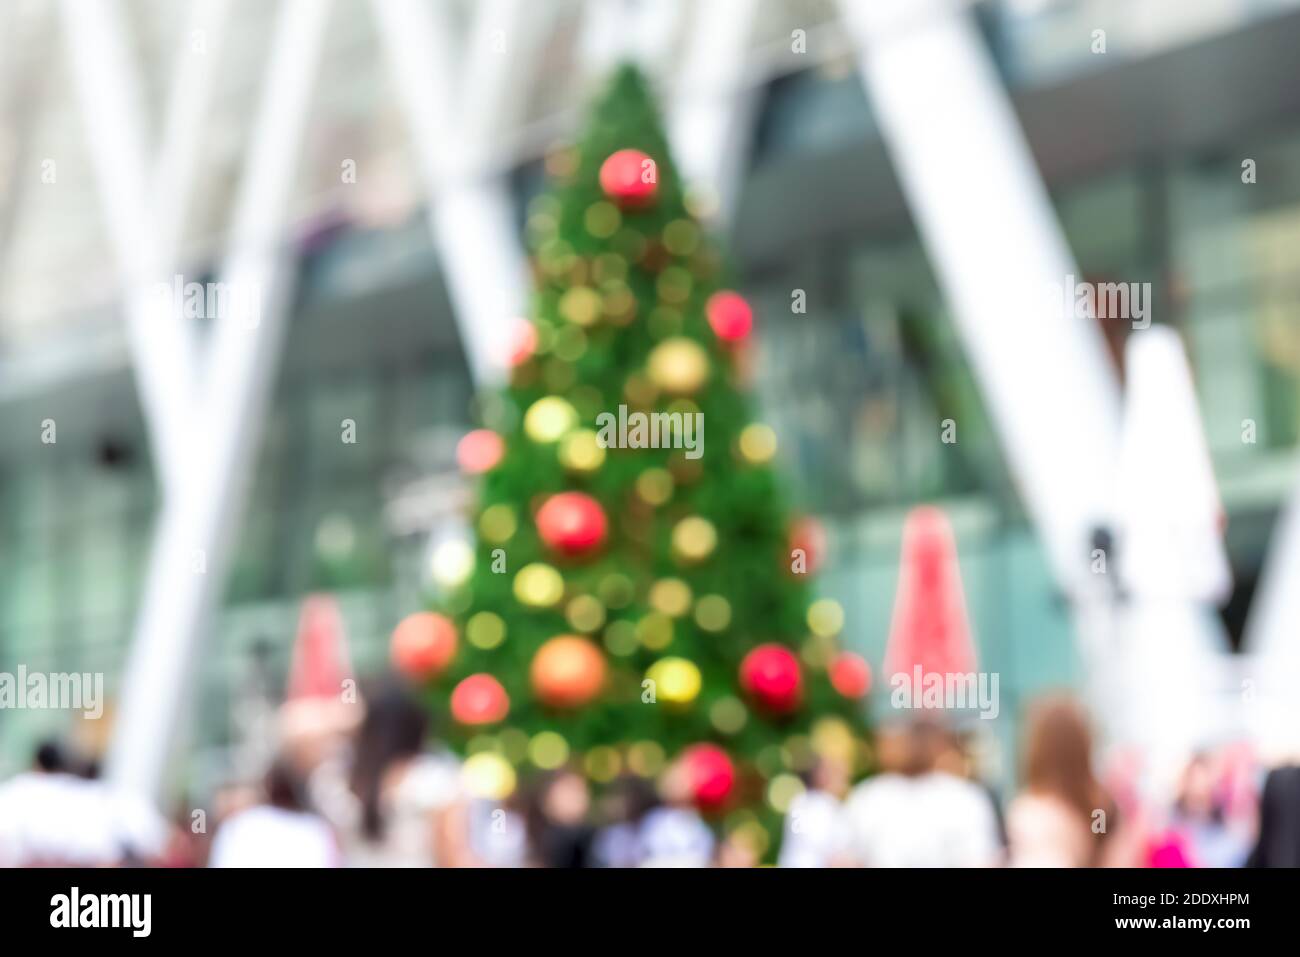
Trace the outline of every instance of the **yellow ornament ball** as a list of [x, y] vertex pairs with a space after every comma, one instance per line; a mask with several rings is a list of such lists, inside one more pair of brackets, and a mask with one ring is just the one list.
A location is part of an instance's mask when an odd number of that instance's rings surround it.
[[654, 663], [646, 672], [646, 678], [654, 683], [655, 700], [674, 706], [685, 706], [693, 702], [699, 694], [702, 686], [702, 677], [698, 667], [692, 662], [682, 657], [665, 657]]
[[717, 532], [712, 523], [700, 516], [690, 516], [678, 522], [673, 528], [671, 538], [672, 548], [677, 557], [684, 562], [693, 563], [703, 561], [711, 555], [717, 545]]
[[693, 597], [689, 586], [684, 581], [674, 578], [666, 578], [656, 581], [651, 587], [648, 597], [649, 604], [654, 610], [670, 617], [680, 617], [686, 614], [690, 609]]
[[574, 431], [565, 436], [560, 444], [558, 455], [561, 464], [569, 471], [579, 473], [591, 473], [600, 468], [606, 458], [606, 449], [601, 445], [598, 435], [594, 431], [584, 429]]
[[548, 396], [534, 402], [525, 413], [523, 427], [526, 435], [532, 440], [539, 443], [552, 443], [559, 440], [576, 427], [578, 420], [577, 412], [569, 402], [557, 396]]
[[558, 603], [563, 596], [564, 586], [563, 578], [556, 569], [543, 563], [532, 563], [523, 568], [516, 574], [513, 584], [513, 590], [516, 598], [524, 605], [536, 608], [544, 608], [551, 607]]
[[461, 781], [466, 791], [476, 797], [492, 800], [502, 800], [514, 792], [518, 780], [512, 765], [498, 753], [484, 751], [473, 755], [465, 760], [461, 768]]
[[743, 429], [738, 440], [738, 450], [742, 459], [751, 464], [764, 464], [772, 460], [777, 450], [777, 439], [775, 431], [768, 425], [761, 423], [753, 423]]
[[558, 306], [560, 314], [569, 321], [579, 326], [585, 327], [593, 325], [600, 317], [603, 306], [602, 298], [596, 290], [585, 286], [577, 286], [567, 291], [561, 298]]
[[809, 628], [816, 636], [824, 638], [833, 637], [843, 629], [844, 621], [844, 612], [839, 603], [833, 599], [825, 598], [814, 602], [809, 607], [806, 618]]
[[682, 395], [694, 393], [708, 381], [710, 370], [709, 358], [703, 347], [692, 339], [678, 336], [663, 341], [652, 350], [647, 361], [647, 374], [651, 381], [662, 390], [671, 394]]

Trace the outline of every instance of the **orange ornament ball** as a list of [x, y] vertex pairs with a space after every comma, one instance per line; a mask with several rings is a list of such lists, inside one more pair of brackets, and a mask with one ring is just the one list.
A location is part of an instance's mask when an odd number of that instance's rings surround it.
[[577, 708], [589, 703], [598, 696], [604, 685], [607, 671], [605, 659], [601, 651], [589, 640], [575, 636], [565, 635], [547, 640], [534, 655], [530, 669], [530, 679], [532, 687], [539, 700], [553, 708]]
[[486, 673], [477, 673], [464, 678], [454, 689], [450, 701], [450, 707], [453, 718], [459, 723], [467, 725], [481, 725], [499, 722], [508, 715], [510, 704], [507, 692], [496, 678]]
[[428, 680], [443, 672], [454, 657], [458, 642], [457, 630], [452, 622], [444, 616], [433, 612], [418, 612], [405, 617], [393, 632], [390, 645], [391, 660], [399, 672], [411, 678], [422, 681]]
[[871, 681], [871, 669], [867, 661], [857, 654], [850, 652], [842, 652], [834, 658], [829, 669], [829, 678], [834, 689], [845, 698], [856, 699], [864, 697], [869, 692]]

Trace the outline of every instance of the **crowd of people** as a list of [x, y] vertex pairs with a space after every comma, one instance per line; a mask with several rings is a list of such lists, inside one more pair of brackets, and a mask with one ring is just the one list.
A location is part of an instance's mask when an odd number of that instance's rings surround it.
[[[39, 746], [31, 768], [0, 785], [0, 865], [510, 867], [752, 866], [761, 862], [761, 849], [721, 830], [692, 804], [689, 782], [672, 766], [657, 781], [627, 774], [594, 792], [585, 774], [567, 766], [540, 773], [503, 799], [484, 797], [467, 788], [460, 758], [432, 738], [426, 710], [395, 680], [372, 689], [361, 709], [328, 707], [281, 716], [278, 752], [259, 781], [238, 782], [213, 794], [209, 808], [184, 808], [170, 822], [138, 798], [119, 793], [102, 780], [94, 763], [79, 762], [53, 742]], [[1101, 775], [1084, 710], [1069, 696], [1050, 696], [1035, 702], [1027, 716], [1019, 790], [1006, 801], [980, 781], [960, 733], [933, 719], [897, 721], [876, 730], [874, 772], [854, 785], [847, 766], [824, 754], [806, 771], [803, 790], [789, 802], [775, 864], [785, 867], [1041, 866], [1072, 867], [1300, 866], [1300, 767], [1258, 768], [1246, 748], [1225, 748], [1192, 756], [1171, 802], [1153, 802], [1141, 793], [1135, 761], [1113, 760]]]

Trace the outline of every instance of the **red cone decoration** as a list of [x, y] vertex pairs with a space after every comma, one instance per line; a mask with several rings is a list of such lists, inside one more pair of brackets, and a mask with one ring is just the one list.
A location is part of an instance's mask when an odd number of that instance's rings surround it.
[[829, 678], [834, 689], [845, 698], [856, 699], [864, 697], [870, 689], [871, 671], [868, 662], [860, 656], [851, 652], [841, 652], [833, 660], [829, 669]]
[[565, 492], [551, 496], [536, 513], [536, 525], [541, 539], [549, 548], [569, 556], [577, 556], [589, 553], [604, 544], [607, 533], [607, 520], [602, 508], [591, 496], [578, 492]]
[[899, 580], [885, 662], [886, 679], [903, 672], [911, 678], [919, 665], [923, 675], [969, 673], [976, 670], [976, 658], [965, 605], [954, 537], [946, 515], [936, 507], [915, 508], [906, 519], [903, 532]]
[[509, 698], [504, 688], [496, 678], [483, 672], [465, 677], [454, 689], [451, 697], [450, 706], [453, 718], [461, 724], [470, 725], [490, 724], [503, 720], [509, 712]]
[[802, 675], [797, 658], [787, 647], [769, 642], [755, 648], [746, 655], [740, 666], [740, 684], [755, 700], [760, 707], [772, 714], [786, 714], [796, 709], [801, 702], [803, 685]]
[[611, 154], [602, 164], [599, 175], [600, 185], [605, 194], [623, 208], [632, 208], [648, 205], [654, 201], [658, 187], [658, 172], [652, 159], [644, 152], [633, 149], [624, 149]]
[[298, 629], [293, 648], [285, 698], [290, 701], [314, 698], [340, 699], [344, 681], [353, 676], [342, 618], [336, 599], [331, 595], [317, 594], [305, 598], [301, 609]]
[[689, 747], [682, 753], [681, 758], [694, 803], [702, 810], [709, 811], [716, 810], [725, 805], [734, 791], [736, 780], [736, 771], [727, 753], [713, 744], [698, 744]]
[[448, 666], [455, 654], [458, 641], [456, 628], [448, 618], [434, 612], [420, 612], [408, 616], [399, 623], [392, 636], [390, 647], [391, 660], [399, 672], [418, 681], [425, 681], [437, 676]]
[[462, 471], [468, 475], [478, 475], [489, 471], [499, 463], [504, 453], [504, 441], [499, 434], [489, 429], [476, 429], [464, 435], [457, 445], [456, 454], [458, 463]]
[[706, 304], [706, 317], [716, 336], [721, 340], [728, 343], [740, 342], [748, 338], [751, 332], [753, 323], [753, 315], [751, 307], [743, 297], [734, 291], [724, 290], [711, 295]]

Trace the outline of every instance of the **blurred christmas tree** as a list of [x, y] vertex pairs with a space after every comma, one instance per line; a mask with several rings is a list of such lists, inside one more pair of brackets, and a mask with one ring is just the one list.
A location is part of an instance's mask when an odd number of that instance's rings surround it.
[[[675, 762], [700, 807], [771, 854], [781, 811], [801, 787], [798, 777], [821, 753], [863, 770], [860, 701], [870, 680], [866, 662], [835, 647], [843, 615], [833, 600], [814, 600], [807, 580], [822, 548], [815, 524], [787, 516], [772, 465], [777, 443], [771, 428], [753, 420], [744, 392], [752, 317], [742, 297], [719, 287], [720, 260], [690, 213], [644, 80], [635, 69], [618, 71], [580, 147], [550, 158], [554, 192], [533, 202], [527, 224], [537, 286], [533, 320], [523, 328], [507, 390], [483, 404], [486, 428], [468, 434], [458, 449], [462, 467], [482, 477], [474, 524], [479, 542], [472, 570], [445, 573], [442, 608], [407, 618], [394, 635], [393, 658], [406, 673], [428, 683], [428, 699], [487, 791], [504, 795], [522, 773], [568, 763], [599, 784], [626, 773], [652, 777]], [[646, 448], [657, 425], [660, 447]]]

